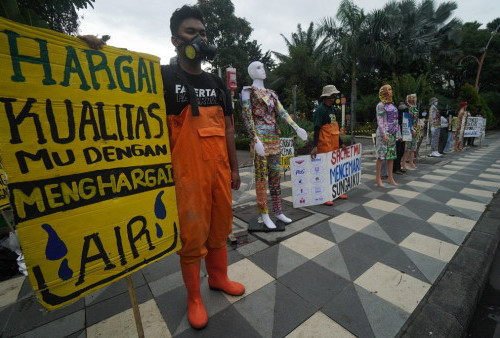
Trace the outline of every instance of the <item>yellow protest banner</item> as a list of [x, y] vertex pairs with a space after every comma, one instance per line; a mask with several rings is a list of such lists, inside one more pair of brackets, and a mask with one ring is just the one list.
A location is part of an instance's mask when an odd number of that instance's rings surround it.
[[0, 146], [4, 168], [7, 173], [10, 198], [31, 283], [41, 303], [49, 309], [55, 309], [119, 279], [179, 249], [179, 227], [159, 61], [157, 57], [106, 46], [101, 50], [93, 50], [78, 39], [48, 30], [24, 26], [0, 17]]

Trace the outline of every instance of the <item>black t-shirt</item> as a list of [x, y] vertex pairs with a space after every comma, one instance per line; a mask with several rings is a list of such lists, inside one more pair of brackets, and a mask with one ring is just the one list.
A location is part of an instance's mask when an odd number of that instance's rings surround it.
[[[231, 101], [231, 97], [222, 79], [215, 75], [205, 72], [198, 75], [189, 74], [184, 72], [186, 80], [194, 87], [196, 94], [199, 107], [205, 107], [219, 105], [223, 108], [224, 116], [231, 116], [233, 112]], [[190, 103], [189, 96], [189, 91], [187, 87], [175, 72], [173, 67], [169, 66], [161, 66], [164, 90], [164, 96], [166, 107], [167, 115], [179, 115], [186, 106]]]

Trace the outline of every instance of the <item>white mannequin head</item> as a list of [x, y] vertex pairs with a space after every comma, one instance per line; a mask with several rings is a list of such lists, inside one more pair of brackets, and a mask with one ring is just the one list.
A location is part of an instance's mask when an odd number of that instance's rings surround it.
[[264, 67], [264, 65], [259, 61], [253, 61], [248, 67], [248, 73], [252, 80], [264, 80], [266, 77], [266, 73]]

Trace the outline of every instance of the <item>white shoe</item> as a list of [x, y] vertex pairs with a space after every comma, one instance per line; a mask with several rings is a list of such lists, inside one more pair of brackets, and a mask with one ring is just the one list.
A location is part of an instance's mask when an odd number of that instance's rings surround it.
[[291, 223], [292, 221], [291, 219], [287, 217], [282, 213], [283, 214], [276, 215], [276, 218], [287, 224]]
[[441, 157], [444, 156], [437, 151], [435, 151], [434, 154], [434, 156], [439, 157]]

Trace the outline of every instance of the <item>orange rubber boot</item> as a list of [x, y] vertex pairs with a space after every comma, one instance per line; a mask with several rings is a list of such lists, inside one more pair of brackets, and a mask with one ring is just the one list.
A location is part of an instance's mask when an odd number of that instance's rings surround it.
[[347, 199], [347, 195], [343, 194], [338, 197], [340, 199]]
[[208, 316], [201, 297], [200, 288], [200, 264], [199, 262], [195, 265], [185, 265], [181, 264], [181, 268], [184, 282], [188, 295], [187, 299], [188, 315], [188, 320], [191, 326], [196, 329], [203, 329], [207, 324], [208, 320]]
[[205, 262], [208, 274], [208, 282], [210, 289], [223, 291], [227, 294], [234, 296], [241, 296], [245, 291], [245, 287], [238, 282], [230, 281], [227, 275], [227, 248], [225, 247], [218, 249], [208, 249], [208, 253], [205, 258]]

